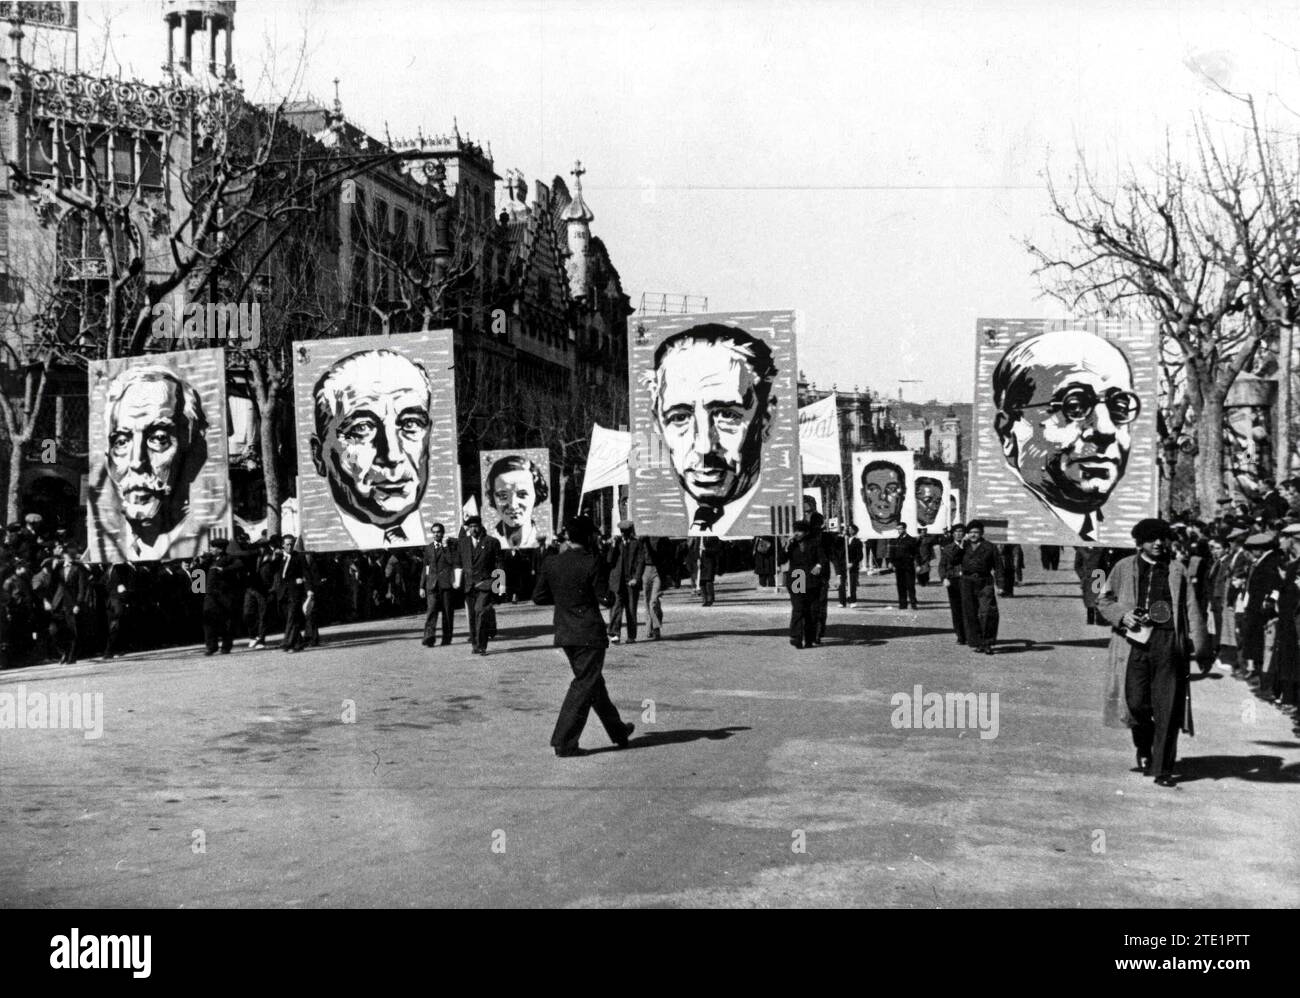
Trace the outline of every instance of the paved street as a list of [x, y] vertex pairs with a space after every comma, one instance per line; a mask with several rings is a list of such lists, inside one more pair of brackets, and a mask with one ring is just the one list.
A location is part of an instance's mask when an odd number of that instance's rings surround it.
[[[980, 657], [954, 645], [942, 589], [931, 586], [916, 613], [888, 608], [886, 579], [868, 581], [866, 602], [849, 611], [832, 605], [828, 646], [798, 653], [786, 643], [787, 602], [749, 588], [752, 575], [725, 579], [711, 610], [679, 590], [665, 599], [666, 641], [611, 648], [606, 675], [613, 698], [638, 728], [629, 749], [558, 760], [547, 742], [569, 676], [566, 662], [550, 644], [550, 608], [504, 607], [490, 656], [472, 657], [461, 635], [450, 649], [423, 650], [414, 618], [327, 629], [323, 648], [296, 655], [246, 650], [211, 660], [194, 651], [5, 672], [0, 692], [101, 692], [105, 714], [102, 738], [68, 730], [0, 729], [0, 903], [43, 906], [807, 906], [1293, 906], [1300, 903], [1300, 744], [1287, 717], [1220, 674], [1193, 683], [1197, 736], [1180, 740], [1180, 790], [1162, 790], [1134, 772], [1129, 736], [1099, 723], [1105, 630], [1086, 626], [1071, 572], [1044, 573], [1033, 567], [1017, 598], [1003, 602], [1000, 654]], [[895, 728], [891, 696], [923, 691], [998, 695], [997, 731]], [[593, 717], [582, 745], [604, 751], [606, 738]]]

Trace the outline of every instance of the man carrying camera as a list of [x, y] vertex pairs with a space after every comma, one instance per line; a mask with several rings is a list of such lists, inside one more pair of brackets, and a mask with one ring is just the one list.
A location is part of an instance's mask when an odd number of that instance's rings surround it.
[[1111, 669], [1103, 720], [1108, 727], [1130, 727], [1139, 769], [1145, 775], [1153, 775], [1157, 786], [1176, 788], [1173, 772], [1179, 729], [1192, 733], [1188, 685], [1191, 658], [1202, 659], [1209, 649], [1204, 617], [1194, 593], [1191, 579], [1180, 562], [1169, 558], [1170, 527], [1163, 520], [1147, 519], [1138, 522], [1131, 533], [1140, 551], [1116, 562], [1098, 599], [1097, 613], [1113, 626], [1110, 654]]

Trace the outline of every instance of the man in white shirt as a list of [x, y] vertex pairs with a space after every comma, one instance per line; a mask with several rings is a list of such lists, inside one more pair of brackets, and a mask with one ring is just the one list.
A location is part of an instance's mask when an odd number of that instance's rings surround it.
[[432, 394], [429, 376], [421, 365], [388, 348], [358, 351], [335, 362], [317, 381], [314, 390], [315, 431], [309, 442], [315, 471], [327, 480], [342, 523], [357, 548], [362, 550], [425, 544], [427, 539], [419, 509], [428, 481], [428, 450], [431, 421]]

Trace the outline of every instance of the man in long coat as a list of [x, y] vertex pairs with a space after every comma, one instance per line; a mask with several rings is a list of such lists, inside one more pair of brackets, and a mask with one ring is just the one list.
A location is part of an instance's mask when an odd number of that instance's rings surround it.
[[1179, 729], [1192, 733], [1188, 678], [1192, 658], [1201, 659], [1209, 648], [1204, 618], [1184, 566], [1168, 557], [1170, 528], [1163, 520], [1141, 520], [1131, 531], [1140, 552], [1118, 560], [1097, 600], [1097, 613], [1112, 626], [1109, 669], [1103, 708], [1104, 725], [1130, 728], [1140, 770], [1162, 787], [1176, 787], [1173, 775]]

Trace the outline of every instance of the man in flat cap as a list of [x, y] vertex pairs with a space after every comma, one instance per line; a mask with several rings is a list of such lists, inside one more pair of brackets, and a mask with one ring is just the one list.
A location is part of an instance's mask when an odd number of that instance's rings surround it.
[[618, 523], [619, 534], [606, 553], [606, 560], [609, 571], [609, 589], [616, 598], [609, 622], [609, 636], [612, 643], [619, 643], [622, 619], [626, 611], [627, 621], [628, 643], [635, 643], [638, 625], [637, 612], [641, 582], [645, 568], [646, 552], [641, 539], [636, 536], [633, 521], [623, 520]]
[[975, 518], [967, 525], [965, 547], [961, 554], [962, 607], [965, 615], [964, 628], [969, 647], [977, 653], [994, 654], [993, 645], [996, 640], [1000, 620], [996, 595], [995, 580], [1002, 570], [1001, 558], [997, 546], [984, 539], [984, 522]]
[[1162, 519], [1143, 519], [1131, 531], [1139, 552], [1117, 561], [1098, 599], [1098, 612], [1112, 627], [1109, 674], [1102, 721], [1109, 726], [1130, 728], [1140, 772], [1154, 776], [1157, 786], [1176, 787], [1173, 775], [1179, 729], [1191, 732], [1188, 679], [1191, 658], [1201, 659], [1207, 654], [1208, 642], [1203, 614], [1195, 597], [1192, 581], [1181, 563], [1169, 557], [1170, 528]]
[[1282, 528], [1280, 542], [1287, 561], [1284, 572], [1284, 582], [1277, 601], [1277, 621], [1269, 670], [1269, 693], [1275, 701], [1295, 705], [1300, 699], [1300, 648], [1298, 644], [1297, 615], [1300, 611], [1300, 524], [1292, 523]]
[[821, 640], [818, 613], [819, 600], [830, 576], [830, 564], [817, 532], [807, 519], [798, 519], [793, 525], [792, 539], [787, 550], [788, 574], [786, 585], [791, 601], [790, 643], [797, 649], [820, 646]]
[[1266, 530], [1247, 536], [1244, 546], [1251, 559], [1242, 593], [1244, 605], [1242, 617], [1242, 628], [1239, 638], [1240, 666], [1233, 674], [1248, 680], [1258, 678], [1262, 670], [1266, 625], [1277, 615], [1277, 602], [1285, 582], [1285, 566], [1283, 556], [1278, 547], [1276, 535]]

